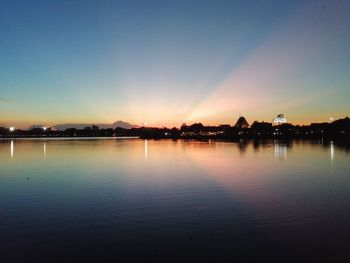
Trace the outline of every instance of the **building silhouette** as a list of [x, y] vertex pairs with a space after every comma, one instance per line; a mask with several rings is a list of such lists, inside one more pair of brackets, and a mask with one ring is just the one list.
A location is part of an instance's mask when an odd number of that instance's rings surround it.
[[236, 123], [234, 127], [239, 128], [248, 128], [249, 126], [248, 122], [246, 120], [243, 116], [240, 116]]
[[276, 118], [273, 119], [273, 123], [279, 125], [283, 123], [287, 123], [287, 120], [284, 116], [284, 114], [278, 114]]

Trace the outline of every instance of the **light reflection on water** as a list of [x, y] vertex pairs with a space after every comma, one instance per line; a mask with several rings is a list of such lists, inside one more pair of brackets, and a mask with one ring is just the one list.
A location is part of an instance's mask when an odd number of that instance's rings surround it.
[[148, 141], [147, 138], [144, 142], [144, 150], [145, 160], [147, 160], [148, 156]]
[[10, 155], [13, 160], [14, 154], [14, 145], [13, 140], [11, 140], [10, 145]]
[[334, 145], [332, 140], [330, 143], [330, 156], [332, 161], [334, 161]]
[[274, 145], [275, 152], [275, 156], [276, 158], [285, 159], [287, 158], [287, 153], [288, 149], [287, 145], [281, 143], [275, 142]]
[[43, 151], [44, 159], [46, 159], [46, 142], [44, 142], [43, 145]]
[[[144, 257], [167, 258], [169, 254], [180, 260], [184, 257], [212, 258], [222, 260], [246, 257], [252, 249], [262, 258], [279, 257], [292, 251], [297, 261], [299, 255], [310, 259], [314, 257], [348, 259], [347, 246], [350, 233], [350, 179], [349, 150], [335, 145], [299, 141], [293, 142], [254, 142], [240, 141], [236, 143], [211, 141], [201, 142], [195, 141], [113, 140], [0, 140], [0, 262], [20, 261], [22, 253], [35, 259], [44, 258], [51, 262], [59, 259], [50, 257], [59, 249], [63, 258], [65, 254], [78, 259], [116, 259], [121, 256], [130, 255]], [[311, 253], [311, 249], [317, 249], [318, 254]], [[78, 249], [72, 252], [69, 247]]]

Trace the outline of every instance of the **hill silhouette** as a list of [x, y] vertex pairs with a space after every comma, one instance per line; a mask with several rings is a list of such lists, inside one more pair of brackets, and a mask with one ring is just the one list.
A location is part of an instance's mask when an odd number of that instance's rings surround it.
[[67, 129], [75, 128], [76, 129], [83, 129], [86, 127], [97, 126], [102, 129], [107, 129], [111, 128], [114, 129], [120, 127], [118, 128], [129, 129], [136, 128], [139, 126], [131, 124], [130, 123], [119, 120], [111, 124], [105, 124], [85, 123], [81, 123], [63, 124], [59, 124], [52, 127], [55, 128], [55, 129], [63, 131]]

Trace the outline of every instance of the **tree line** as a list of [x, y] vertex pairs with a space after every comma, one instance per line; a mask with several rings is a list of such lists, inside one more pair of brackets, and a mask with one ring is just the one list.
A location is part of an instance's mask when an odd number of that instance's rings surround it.
[[209, 138], [227, 140], [241, 138], [314, 138], [339, 139], [350, 141], [350, 120], [347, 116], [346, 118], [337, 120], [330, 123], [313, 123], [309, 125], [295, 125], [288, 123], [277, 125], [267, 122], [260, 122], [256, 121], [249, 127], [237, 127], [229, 125], [210, 126], [206, 126], [201, 123], [196, 123], [189, 125], [184, 124], [179, 128], [169, 128], [143, 127], [127, 129], [118, 127], [114, 129], [110, 128], [102, 129], [94, 125], [80, 129], [70, 128], [62, 131], [49, 128], [34, 128], [27, 130], [16, 129], [11, 131], [8, 127], [0, 127], [0, 137], [6, 138], [21, 137], [137, 137], [151, 139], [161, 139], [165, 138], [174, 139], [205, 139]]

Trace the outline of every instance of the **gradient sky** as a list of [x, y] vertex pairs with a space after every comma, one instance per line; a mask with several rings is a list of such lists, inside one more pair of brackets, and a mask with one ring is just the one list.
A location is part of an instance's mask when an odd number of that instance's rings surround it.
[[0, 0], [0, 125], [13, 125], [23, 127], [33, 124], [53, 125], [60, 123], [110, 123], [121, 120], [140, 125], [146, 121], [152, 126], [180, 126], [184, 121], [188, 124], [199, 121], [205, 124], [234, 124], [240, 114], [244, 115], [250, 123], [256, 120], [270, 121], [279, 113], [284, 113], [291, 123], [307, 124], [314, 121], [329, 121], [329, 117], [340, 118], [350, 115], [350, 1], [253, 1], [130, 1], [62, 1], [34, 1]]

